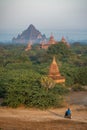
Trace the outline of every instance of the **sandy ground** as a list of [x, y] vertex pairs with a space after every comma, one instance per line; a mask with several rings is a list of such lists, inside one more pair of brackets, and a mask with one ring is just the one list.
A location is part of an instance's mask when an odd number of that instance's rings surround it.
[[[64, 115], [66, 108], [51, 109], [47, 110], [42, 110], [44, 111], [35, 109], [17, 108], [18, 109], [7, 108], [2, 108], [1, 106], [0, 111], [0, 118], [8, 118], [8, 117], [10, 118], [17, 119], [25, 121], [39, 121], [37, 122], [42, 121], [46, 121], [53, 120], [64, 119]], [[71, 105], [72, 115], [72, 120], [76, 121], [85, 122], [87, 123], [87, 115], [86, 117], [87, 113], [87, 107], [84, 106], [74, 105], [72, 107]]]
[[[0, 129], [3, 130], [87, 130], [87, 104], [86, 106], [87, 100], [86, 101], [87, 96], [87, 93], [85, 92], [84, 92], [77, 94], [75, 92], [74, 96], [72, 93], [67, 100], [72, 104], [68, 106], [71, 108], [72, 114], [72, 119], [66, 119], [64, 118], [64, 114], [67, 108], [67, 106], [63, 108], [52, 109], [46, 110], [30, 109], [21, 107], [16, 109], [8, 108], [4, 107], [0, 107]], [[79, 99], [81, 96], [82, 98], [79, 101]], [[83, 101], [84, 99], [84, 103]]]
[[87, 106], [87, 91], [84, 91], [80, 92], [71, 92], [66, 98], [67, 102], [70, 104], [83, 105]]

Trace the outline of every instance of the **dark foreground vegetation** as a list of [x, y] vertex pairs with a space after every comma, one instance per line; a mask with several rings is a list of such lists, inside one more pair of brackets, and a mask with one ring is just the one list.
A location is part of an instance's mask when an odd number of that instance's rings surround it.
[[[38, 49], [38, 45], [34, 45], [32, 49], [33, 50], [31, 50], [27, 52], [25, 50], [26, 46], [21, 44], [10, 44], [6, 45], [4, 44], [0, 44], [0, 96], [3, 100], [2, 105], [4, 105], [14, 107], [20, 106], [22, 104], [26, 106], [27, 107], [46, 108], [53, 107], [58, 107], [63, 106], [63, 96], [69, 92], [69, 91], [68, 87], [75, 91], [85, 90], [85, 86], [87, 85], [87, 45], [74, 44], [69, 48], [68, 48], [63, 44], [59, 43], [61, 44], [50, 46], [48, 50], [40, 50]], [[66, 79], [66, 83], [62, 85], [56, 84], [54, 88], [54, 82], [51, 79], [47, 78], [47, 76], [49, 72], [49, 67], [52, 61], [52, 59], [54, 55], [56, 56], [56, 60], [58, 64], [61, 73]], [[50, 84], [52, 84], [50, 89]], [[43, 79], [45, 79], [45, 83]]]

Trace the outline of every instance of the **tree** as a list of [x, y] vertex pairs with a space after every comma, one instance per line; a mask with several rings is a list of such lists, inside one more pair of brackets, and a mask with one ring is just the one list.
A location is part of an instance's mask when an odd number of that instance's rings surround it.
[[41, 79], [41, 85], [46, 88], [47, 92], [49, 88], [53, 88], [55, 85], [55, 84], [54, 80], [50, 78], [47, 76], [42, 76]]
[[70, 50], [64, 43], [60, 42], [58, 44], [52, 45], [49, 47], [47, 52], [48, 54], [52, 54], [53, 56], [53, 54], [58, 55], [59, 58], [65, 58], [70, 56], [71, 52]]
[[78, 70], [78, 76], [76, 78], [77, 83], [81, 84], [82, 85], [87, 85], [87, 67], [80, 67]]

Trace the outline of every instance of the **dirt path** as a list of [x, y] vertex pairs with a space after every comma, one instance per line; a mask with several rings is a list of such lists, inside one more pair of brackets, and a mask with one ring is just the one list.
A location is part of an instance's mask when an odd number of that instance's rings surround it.
[[0, 130], [87, 130], [87, 125], [86, 123], [76, 122], [68, 120], [59, 120], [45, 121], [43, 122], [39, 121], [41, 122], [29, 121], [22, 121], [15, 119], [17, 120], [13, 119], [9, 119], [7, 118], [6, 120], [6, 117], [4, 121], [4, 119], [0, 120], [0, 128], [1, 128]]
[[[42, 110], [35, 110], [35, 109], [25, 109], [25, 108], [17, 108], [17, 109], [11, 109], [11, 108], [0, 108], [0, 128], [3, 128], [4, 130], [19, 130], [20, 129], [21, 130], [21, 129], [25, 129], [26, 128], [30, 130], [36, 130], [35, 128], [35, 126], [34, 126], [35, 124], [39, 124], [40, 127], [42, 127], [40, 126], [40, 123], [43, 125], [44, 124], [46, 125], [48, 121], [48, 124], [50, 123], [50, 125], [52, 125], [52, 123], [49, 122], [54, 122], [53, 124], [53, 128], [55, 125], [54, 125], [56, 121], [56, 128], [58, 128], [59, 126], [57, 126], [58, 123], [61, 122], [60, 124], [61, 125], [61, 130], [62, 130], [62, 125], [65, 123], [65, 125], [67, 127], [69, 126], [69, 124], [72, 124], [71, 126], [73, 127], [73, 122], [74, 122], [74, 126], [76, 124], [76, 126], [81, 127], [81, 130], [87, 130], [85, 128], [87, 128], [87, 116], [86, 116], [87, 115], [87, 108], [83, 106], [77, 106], [77, 105], [73, 105], [73, 106], [71, 106], [71, 110], [72, 110], [72, 119], [66, 119], [64, 118], [64, 113], [66, 108], [60, 108], [60, 109], [50, 109], [50, 110], [45, 110], [45, 111], [42, 111]], [[48, 129], [47, 130], [51, 130], [51, 127]], [[37, 130], [41, 130], [38, 128], [38, 125], [37, 126], [38, 129]], [[75, 128], [72, 129], [71, 130], [75, 130]], [[56, 130], [54, 128], [52, 130]], [[29, 129], [30, 126], [31, 126], [31, 128]], [[48, 128], [48, 125], [47, 125], [47, 128]], [[31, 123], [32, 125], [30, 125]], [[32, 127], [34, 128], [32, 129]], [[68, 130], [67, 128], [66, 130]], [[79, 126], [78, 126], [79, 123]], [[38, 122], [36, 123], [36, 122]], [[68, 124], [66, 125], [66, 124]], [[85, 126], [83, 127], [83, 126]], [[25, 125], [26, 124], [26, 125]], [[76, 127], [77, 128], [77, 127]], [[84, 128], [84, 129], [83, 128]], [[42, 129], [41, 129], [42, 130]], [[77, 130], [77, 129], [76, 129]], [[79, 129], [78, 130], [79, 130]]]
[[[16, 119], [14, 118], [19, 119], [25, 121], [46, 121], [53, 120], [64, 119], [64, 115], [66, 108], [60, 108], [56, 109], [44, 110], [45, 111], [33, 109], [19, 108], [15, 109], [9, 108], [0, 108], [0, 118], [9, 118], [7, 117], [11, 118]], [[72, 115], [72, 120], [77, 121], [83, 122], [87, 122], [87, 115], [86, 117], [87, 113], [87, 107], [79, 105], [73, 105], [72, 107], [71, 105]]]
[[87, 91], [83, 91], [81, 92], [72, 92], [67, 96], [66, 97], [67, 102], [70, 104], [84, 105], [87, 106]]
[[[45, 110], [31, 109], [23, 108], [23, 107], [15, 109], [3, 107], [0, 107], [0, 126], [1, 130], [86, 130], [87, 128], [87, 105], [85, 103], [87, 103], [86, 96], [84, 93], [80, 93], [76, 94], [75, 92], [74, 96], [72, 93], [68, 98], [72, 97], [72, 102], [70, 103], [75, 105], [70, 105], [70, 106], [72, 113], [72, 119], [66, 119], [64, 118], [64, 114], [67, 108], [68, 107], [63, 108], [53, 109]], [[85, 102], [83, 103], [83, 99]], [[80, 101], [79, 99], [80, 97]]]

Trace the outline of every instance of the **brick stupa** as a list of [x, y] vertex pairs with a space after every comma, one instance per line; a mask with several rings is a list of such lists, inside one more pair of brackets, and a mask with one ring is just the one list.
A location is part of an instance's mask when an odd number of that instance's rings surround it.
[[53, 35], [51, 33], [51, 35], [48, 42], [42, 41], [40, 45], [40, 48], [43, 49], [48, 49], [49, 46], [57, 43], [56, 40], [55, 40]]
[[49, 75], [47, 75], [55, 81], [55, 83], [64, 83], [65, 82], [65, 78], [62, 76], [61, 75], [59, 71], [59, 69], [55, 59], [55, 57], [54, 55], [53, 60], [50, 66]]
[[62, 42], [68, 47], [70, 47], [70, 45], [66, 40], [64, 37], [64, 35], [61, 40], [61, 42]]
[[24, 50], [27, 51], [28, 51], [32, 49], [32, 42], [29, 42], [26, 49]]
[[48, 42], [48, 44], [53, 45], [51, 44], [56, 44], [56, 42], [53, 35], [51, 34], [50, 38]]

